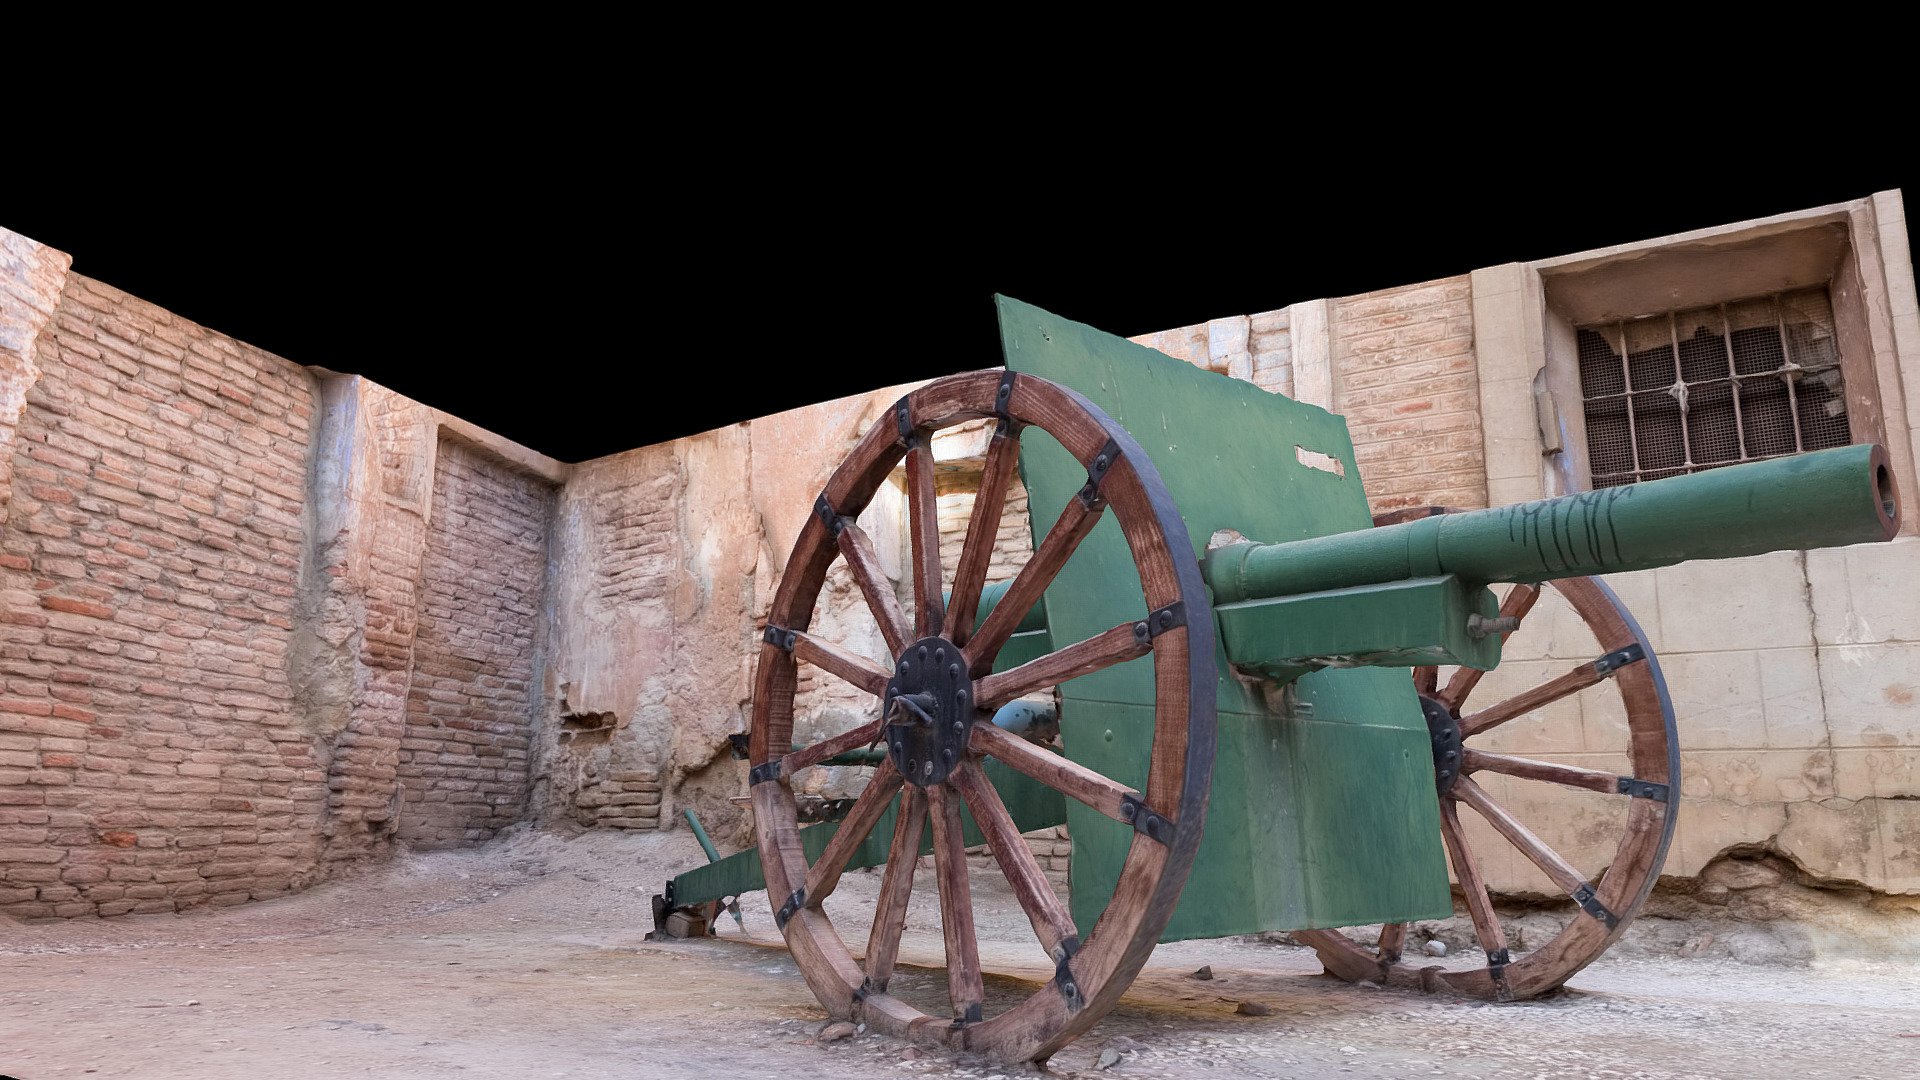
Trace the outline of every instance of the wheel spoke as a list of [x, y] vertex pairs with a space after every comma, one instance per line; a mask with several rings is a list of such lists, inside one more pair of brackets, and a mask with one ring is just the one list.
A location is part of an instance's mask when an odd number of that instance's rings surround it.
[[984, 989], [976, 942], [959, 799], [943, 784], [925, 789], [932, 823], [936, 869], [951, 1000], [957, 1020], [979, 1020]]
[[1470, 779], [1463, 776], [1456, 779], [1453, 790], [1459, 800], [1472, 807], [1567, 894], [1572, 895], [1588, 884], [1578, 870], [1542, 841], [1508, 811], [1497, 803]]
[[1438, 668], [1430, 666], [1413, 668], [1413, 676], [1416, 693], [1423, 696], [1433, 696], [1437, 682]]
[[868, 989], [873, 992], [884, 992], [893, 972], [904, 927], [920, 845], [927, 821], [927, 804], [924, 794], [909, 787], [902, 796], [865, 959]]
[[[1456, 669], [1440, 699], [1456, 713], [1486, 672], [1464, 666]], [[1513, 587], [1502, 602], [1499, 616], [1523, 620], [1538, 600], [1541, 590], [1538, 585], [1518, 584]], [[1503, 644], [1514, 631], [1502, 632]]]
[[972, 729], [969, 748], [974, 753], [993, 757], [1009, 767], [1075, 799], [1115, 820], [1131, 823], [1124, 810], [1124, 800], [1129, 797], [1139, 799], [1139, 793], [1073, 761], [1065, 756], [1035, 745], [988, 722], [976, 722]]
[[963, 646], [970, 636], [1003, 515], [1006, 493], [1018, 456], [1018, 438], [1003, 431], [995, 431], [983, 463], [981, 484], [975, 497], [967, 534], [957, 566], [944, 622], [944, 636]]
[[1045, 951], [1057, 963], [1077, 950], [1077, 933], [1073, 920], [1054, 892], [1043, 871], [996, 790], [971, 760], [962, 760], [953, 772], [952, 783], [965, 801]]
[[1399, 922], [1383, 924], [1378, 941], [1377, 952], [1378, 959], [1384, 963], [1397, 963], [1401, 960], [1409, 927], [1409, 923]]
[[907, 498], [915, 593], [915, 633], [923, 638], [940, 633], [944, 612], [943, 585], [939, 546], [940, 539], [935, 484], [935, 464], [930, 443], [924, 435], [907, 456]]
[[837, 829], [819, 858], [808, 871], [804, 887], [806, 907], [817, 908], [834, 889], [855, 849], [864, 841], [886, 809], [895, 793], [903, 784], [903, 778], [889, 760], [882, 763]]
[[1097, 523], [1105, 504], [1097, 499], [1089, 504], [1076, 497], [1070, 500], [1031, 558], [1016, 576], [1003, 597], [965, 648], [972, 674], [979, 676], [989, 669], [994, 658], [1026, 614], [1036, 603], [1078, 545]]
[[1463, 769], [1468, 772], [1480, 770], [1610, 794], [1622, 793], [1622, 777], [1613, 774], [1464, 747]]
[[994, 708], [1011, 700], [1152, 652], [1151, 640], [1146, 637], [1143, 623], [1130, 622], [1121, 624], [1105, 632], [1006, 671], [981, 677], [975, 685], [976, 702], [982, 708]]
[[885, 693], [886, 686], [891, 677], [890, 673], [872, 662], [856, 655], [840, 646], [813, 637], [803, 632], [794, 632], [794, 656], [833, 674], [852, 685], [876, 697]]
[[1460, 732], [1464, 740], [1600, 682], [1608, 676], [1590, 661], [1541, 685], [1482, 711], [1464, 717], [1460, 723]]
[[843, 525], [836, 543], [849, 569], [882, 633], [891, 654], [897, 657], [912, 640], [907, 619], [891, 584], [881, 570], [870, 539], [852, 520], [842, 519]]
[[1504, 931], [1458, 818], [1456, 801], [1444, 797], [1440, 802], [1440, 817], [1444, 841], [1457, 878], [1460, 884], [1481, 946], [1490, 956], [1506, 948]]
[[789, 779], [800, 770], [846, 752], [873, 744], [882, 735], [884, 720], [878, 718], [857, 728], [788, 754], [781, 759], [778, 776], [783, 779]]

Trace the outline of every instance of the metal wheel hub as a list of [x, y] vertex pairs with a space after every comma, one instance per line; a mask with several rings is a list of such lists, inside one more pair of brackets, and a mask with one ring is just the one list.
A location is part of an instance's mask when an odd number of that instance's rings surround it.
[[1443, 795], [1450, 790], [1459, 775], [1463, 756], [1463, 742], [1458, 721], [1444, 703], [1433, 697], [1420, 695], [1419, 700], [1430, 735], [1437, 791]]
[[961, 650], [949, 640], [934, 635], [911, 643], [901, 654], [881, 702], [887, 722], [883, 732], [890, 759], [908, 783], [922, 788], [944, 783], [956, 762], [964, 758], [976, 712], [972, 684]]

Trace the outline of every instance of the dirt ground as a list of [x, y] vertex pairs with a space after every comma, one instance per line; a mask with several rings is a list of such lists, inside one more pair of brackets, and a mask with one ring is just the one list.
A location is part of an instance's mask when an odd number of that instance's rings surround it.
[[[812, 1038], [824, 1016], [781, 946], [763, 893], [745, 897], [746, 935], [723, 918], [721, 938], [649, 944], [649, 898], [671, 873], [701, 860], [688, 834], [587, 834], [571, 838], [522, 828], [478, 851], [411, 856], [288, 899], [185, 915], [0, 925], [0, 1072], [26, 1080], [93, 1076], [219, 1080], [355, 1076], [400, 1077], [739, 1078], [955, 1076], [1009, 1080], [1036, 1070], [922, 1052], [867, 1034], [824, 1045]], [[1552, 999], [1506, 1006], [1344, 984], [1323, 976], [1310, 949], [1237, 938], [1163, 945], [1119, 1009], [1047, 1065], [1052, 1074], [1116, 1077], [1794, 1077], [1907, 1078], [1920, 1075], [1920, 966], [1909, 960], [1821, 959], [1751, 964], [1705, 949], [1685, 960], [1657, 945], [1609, 954]], [[1051, 974], [997, 875], [974, 876], [991, 997], [1003, 1003]], [[944, 992], [930, 875], [922, 875], [895, 985], [931, 1012]], [[849, 940], [863, 940], [879, 877], [856, 872], [826, 905]], [[1238, 1015], [1241, 1001], [1270, 1006], [1270, 1016]]]

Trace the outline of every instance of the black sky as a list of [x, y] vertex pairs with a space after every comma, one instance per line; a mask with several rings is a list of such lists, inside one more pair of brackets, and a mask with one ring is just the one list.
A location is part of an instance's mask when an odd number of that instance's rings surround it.
[[1855, 154], [1801, 174], [1751, 167], [1752, 158], [1593, 169], [1553, 155], [1515, 154], [1496, 161], [1477, 147], [1264, 164], [1140, 153], [1137, 167], [1100, 172], [1070, 152], [1048, 167], [998, 168], [979, 159], [810, 161], [662, 153], [648, 159], [500, 161], [485, 154], [414, 154], [403, 171], [313, 166], [300, 174], [231, 160], [203, 172], [157, 179], [137, 169], [0, 188], [0, 224], [73, 254], [75, 270], [298, 362], [359, 373], [566, 461], [581, 460], [864, 389], [999, 363], [990, 296], [999, 291], [1124, 335], [1338, 296], [1839, 201], [1898, 186], [1920, 201], [1920, 169]]

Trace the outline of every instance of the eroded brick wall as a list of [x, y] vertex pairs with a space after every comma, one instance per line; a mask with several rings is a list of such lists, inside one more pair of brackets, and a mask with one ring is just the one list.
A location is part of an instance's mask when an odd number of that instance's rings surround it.
[[547, 558], [547, 521], [553, 512], [553, 493], [547, 484], [456, 438], [442, 438], [434, 480], [434, 506], [426, 530], [426, 558], [420, 570], [419, 621], [413, 642], [413, 677], [407, 691], [407, 728], [399, 746], [399, 781], [403, 789], [398, 834], [416, 847], [451, 847], [484, 840], [524, 812], [534, 705], [532, 694]]
[[1485, 507], [1487, 499], [1483, 440], [1474, 352], [1470, 281], [1463, 276], [1335, 300], [1331, 304], [1330, 330], [1336, 409], [1347, 418], [1363, 483], [1374, 513], [1415, 505]]
[[527, 802], [538, 630], [546, 575], [547, 528], [553, 504], [551, 487], [461, 440], [444, 436], [439, 442], [432, 503], [418, 597], [419, 608], [398, 773], [404, 792], [398, 834], [416, 847], [449, 847], [484, 839], [520, 818]]
[[68, 281], [53, 321], [38, 337], [37, 368], [18, 427], [0, 575], [0, 664], [6, 679], [0, 718], [0, 911], [19, 916], [167, 911], [196, 902], [233, 903], [283, 894], [312, 866], [326, 776], [293, 710], [286, 661], [301, 548], [306, 452], [315, 396], [309, 375], [294, 365], [175, 317], [100, 283], [74, 275]]

